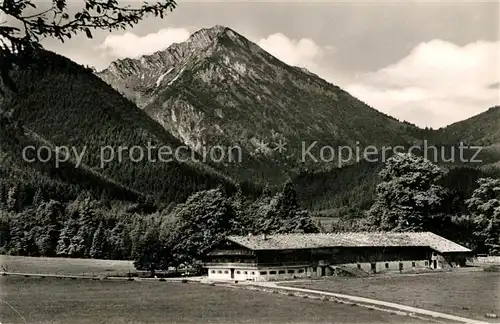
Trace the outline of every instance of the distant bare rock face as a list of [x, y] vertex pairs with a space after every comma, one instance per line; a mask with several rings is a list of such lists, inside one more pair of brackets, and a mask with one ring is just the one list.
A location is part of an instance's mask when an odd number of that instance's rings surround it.
[[[113, 62], [108, 68], [97, 75], [143, 109], [166, 129], [198, 152], [204, 146], [240, 144], [250, 162], [237, 168], [268, 170], [270, 175], [280, 175], [279, 170], [294, 168], [301, 163], [301, 145], [309, 146], [315, 141], [331, 146], [348, 145], [380, 145], [384, 143], [407, 143], [410, 137], [406, 132], [409, 126], [377, 111], [336, 86], [325, 81], [307, 70], [285, 64], [233, 30], [221, 26], [196, 31], [186, 42], [172, 45], [163, 51], [136, 59], [126, 59]], [[286, 154], [275, 150], [278, 141], [286, 143]], [[268, 149], [258, 150], [262, 142], [269, 144]]]
[[164, 51], [157, 52], [151, 55], [141, 57], [140, 59], [132, 59], [128, 58], [112, 62], [110, 66], [105, 70], [96, 74], [126, 97], [134, 102], [141, 108], [146, 107], [164, 87], [172, 84], [178, 78], [189, 61], [204, 56], [210, 55], [210, 48], [214, 43], [216, 38], [219, 33], [223, 32], [224, 27], [217, 26], [211, 29], [203, 29], [192, 35], [188, 41], [180, 44], [174, 44]]

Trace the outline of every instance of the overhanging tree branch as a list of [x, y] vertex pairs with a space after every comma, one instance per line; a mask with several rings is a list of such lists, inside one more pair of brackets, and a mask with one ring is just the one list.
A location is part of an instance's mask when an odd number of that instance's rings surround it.
[[0, 67], [5, 84], [9, 85], [10, 81], [4, 79], [9, 73], [3, 71], [10, 71], [14, 63], [19, 64], [28, 62], [34, 51], [41, 48], [40, 39], [47, 37], [56, 38], [62, 42], [79, 33], [85, 33], [86, 37], [93, 38], [92, 31], [100, 29], [110, 31], [123, 29], [134, 26], [147, 16], [152, 16], [163, 18], [166, 12], [175, 10], [177, 4], [175, 0], [164, 0], [151, 4], [146, 2], [135, 8], [120, 5], [118, 0], [84, 0], [84, 7], [71, 17], [68, 11], [67, 0], [52, 0], [50, 8], [26, 15], [26, 11], [38, 9], [32, 0], [4, 0], [0, 7], [0, 11], [13, 21], [14, 26], [10, 26], [5, 22], [0, 23]]

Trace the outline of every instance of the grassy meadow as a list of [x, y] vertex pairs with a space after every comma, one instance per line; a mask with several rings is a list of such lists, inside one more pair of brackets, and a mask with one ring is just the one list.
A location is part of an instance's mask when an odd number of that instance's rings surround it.
[[290, 286], [327, 291], [371, 298], [413, 306], [435, 311], [497, 323], [500, 323], [500, 319], [488, 319], [484, 317], [488, 313], [495, 313], [500, 315], [500, 272], [466, 271], [462, 271], [445, 272], [411, 275], [400, 275], [359, 278], [337, 278], [284, 284]]
[[112, 275], [124, 275], [137, 272], [133, 265], [132, 261], [105, 260], [87, 259], [52, 258], [38, 257], [27, 257], [0, 255], [0, 264], [3, 268], [1, 271], [24, 273], [57, 274], [64, 275], [85, 275], [89, 276]]
[[305, 299], [294, 296], [272, 294], [265, 292], [238, 289], [195, 283], [185, 283], [134, 281], [126, 281], [44, 278], [9, 276], [1, 276], [0, 280], [2, 305], [0, 315], [3, 323], [62, 323], [66, 324], [95, 323], [396, 323], [422, 323], [420, 320], [368, 309], [319, 300]]

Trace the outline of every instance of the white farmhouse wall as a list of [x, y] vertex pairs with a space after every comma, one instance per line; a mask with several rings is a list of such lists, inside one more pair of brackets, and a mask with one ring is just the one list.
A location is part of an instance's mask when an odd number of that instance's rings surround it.
[[[231, 279], [231, 270], [228, 266], [212, 267], [208, 268], [208, 278], [214, 280], [258, 281], [269, 281], [284, 280], [307, 277], [320, 277], [322, 274], [322, 269], [320, 266], [314, 267], [306, 265], [300, 266], [276, 267], [245, 267], [243, 263], [234, 268], [234, 277]], [[403, 271], [432, 267], [428, 260], [411, 260], [409, 261], [383, 261], [375, 263], [377, 273], [391, 272], [400, 270], [400, 263], [403, 264]], [[343, 266], [354, 269], [359, 268], [369, 273], [372, 273], [372, 264], [367, 262], [365, 263], [335, 264], [331, 266]], [[437, 257], [438, 269], [447, 266], [443, 258]], [[333, 274], [330, 266], [323, 266], [325, 276], [330, 276]]]
[[208, 271], [208, 275], [209, 279], [220, 280], [231, 280], [231, 276], [230, 271], [228, 268], [209, 268]]
[[[375, 269], [377, 273], [380, 273], [392, 271], [399, 271], [400, 263], [403, 263], [403, 271], [420, 268], [424, 268], [428, 267], [428, 262], [425, 260], [412, 260], [408, 261], [389, 261], [385, 262], [383, 261], [375, 263]], [[343, 266], [354, 269], [358, 268], [366, 272], [371, 273], [372, 269], [371, 263], [352, 263], [348, 264], [341, 264], [335, 266]]]
[[[296, 266], [292, 267], [271, 267], [247, 268], [241, 267], [234, 269], [234, 277], [231, 279], [231, 269], [227, 267], [223, 268], [208, 268], [208, 278], [215, 280], [259, 281], [268, 281], [285, 280], [306, 277], [320, 277], [322, 273], [321, 267], [301, 266]], [[392, 271], [399, 271], [399, 261], [392, 261], [388, 262], [376, 262], [376, 272], [380, 273]], [[403, 271], [419, 268], [424, 268], [429, 267], [428, 261], [424, 260], [415, 260], [413, 261], [402, 261], [403, 265]], [[345, 266], [354, 269], [359, 268], [369, 273], [371, 272], [371, 263], [352, 263], [350, 264], [339, 264], [334, 266]], [[333, 271], [327, 266], [324, 271], [325, 276], [331, 276]], [[438, 268], [443, 267], [443, 263], [438, 261]]]

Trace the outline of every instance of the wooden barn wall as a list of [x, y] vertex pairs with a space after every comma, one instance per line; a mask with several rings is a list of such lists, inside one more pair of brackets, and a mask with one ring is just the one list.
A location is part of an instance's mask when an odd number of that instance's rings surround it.
[[203, 262], [237, 263], [240, 262], [249, 263], [256, 262], [256, 257], [254, 251], [243, 247], [233, 243], [229, 241], [225, 241], [220, 243], [208, 251], [202, 256]]
[[416, 260], [429, 260], [431, 252], [430, 249], [425, 247], [388, 247], [384, 248], [374, 247], [358, 247], [354, 248], [336, 248], [314, 249], [289, 250], [275, 251], [256, 251], [257, 257], [259, 263], [286, 263], [309, 262], [314, 263], [319, 261], [323, 261], [334, 264], [365, 262], [397, 261]]

